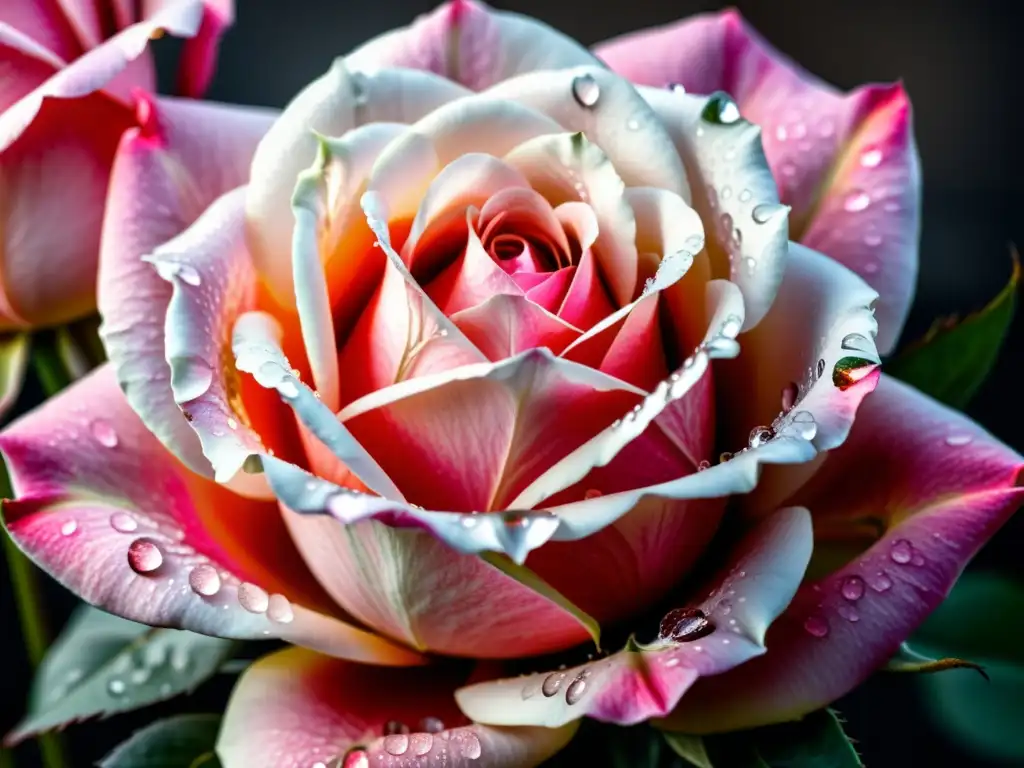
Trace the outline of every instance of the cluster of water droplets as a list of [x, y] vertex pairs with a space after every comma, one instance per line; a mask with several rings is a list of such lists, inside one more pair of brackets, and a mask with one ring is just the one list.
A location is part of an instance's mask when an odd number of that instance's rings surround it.
[[[106, 683], [106, 693], [113, 698], [131, 697], [134, 688], [149, 684], [155, 675], [170, 672], [175, 675], [185, 674], [193, 662], [191, 651], [186, 645], [157, 642], [145, 644], [137, 651], [123, 653], [116, 658], [109, 671], [111, 676]], [[170, 680], [159, 684], [156, 692], [162, 697], [169, 697], [176, 691]]]
[[[450, 757], [477, 760], [482, 756], [482, 745], [478, 736], [469, 727], [446, 730], [443, 722], [435, 717], [425, 717], [419, 722], [418, 730], [413, 731], [401, 721], [388, 721], [382, 728], [382, 745], [384, 754], [377, 758], [383, 764], [387, 756], [398, 758], [423, 758], [433, 752], [435, 757], [445, 761]], [[364, 748], [358, 747], [351, 750], [343, 757], [328, 763], [321, 762], [313, 763], [312, 768], [369, 768], [369, 755]]]
[[702, 235], [694, 234], [687, 237], [681, 249], [665, 254], [661, 260], [654, 276], [647, 278], [641, 296], [646, 296], [669, 287], [683, 277], [688, 271], [692, 265], [695, 257], [704, 247], [704, 239]]

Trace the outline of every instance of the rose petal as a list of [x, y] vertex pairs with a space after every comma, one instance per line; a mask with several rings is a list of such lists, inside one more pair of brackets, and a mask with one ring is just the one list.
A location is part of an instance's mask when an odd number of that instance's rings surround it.
[[[559, 729], [533, 728], [495, 728], [470, 724], [456, 707], [451, 693], [465, 676], [456, 669], [436, 667], [390, 675], [384, 670], [345, 663], [299, 649], [287, 649], [262, 658], [243, 673], [230, 700], [217, 744], [217, 753], [226, 768], [307, 768], [343, 760], [346, 767], [386, 763], [397, 768], [533, 768], [560, 750], [575, 734], [576, 722]], [[386, 737], [389, 728], [397, 730]]]
[[123, 30], [98, 47], [85, 53], [5, 111], [0, 116], [0, 151], [5, 150], [32, 122], [47, 98], [60, 99], [75, 99], [109, 86], [116, 77], [146, 51], [150, 39], [160, 31], [166, 31], [178, 36], [188, 37], [196, 33], [201, 20], [202, 6], [200, 0], [182, 0], [164, 6], [150, 17]]
[[[743, 336], [743, 353], [738, 360], [723, 363], [717, 386], [721, 431], [728, 445], [744, 446], [755, 427], [768, 427], [772, 434], [795, 432], [811, 440], [819, 451], [828, 451], [844, 443], [861, 402], [877, 384], [878, 355], [873, 341], [877, 325], [870, 307], [877, 294], [857, 276], [829, 258], [791, 242], [786, 274], [772, 309], [757, 328]], [[814, 466], [772, 469], [747, 504], [753, 509], [772, 510], [813, 472]]]
[[71, 61], [81, 53], [82, 47], [57, 0], [7, 0], [0, 11], [0, 24], [6, 25], [65, 62]]
[[636, 226], [632, 210], [623, 195], [624, 185], [608, 157], [597, 145], [590, 143], [582, 133], [571, 134], [562, 133], [535, 138], [520, 145], [506, 155], [505, 161], [524, 174], [530, 185], [555, 206], [575, 200], [589, 203], [597, 219], [598, 235], [593, 247], [603, 277], [609, 284], [613, 296], [620, 306], [629, 303], [634, 297], [637, 279]]
[[0, 338], [0, 417], [6, 414], [7, 410], [13, 406], [20, 394], [28, 364], [30, 351], [30, 336], [26, 334], [8, 334]]
[[480, 304], [452, 315], [452, 320], [473, 344], [485, 354], [489, 360], [496, 362], [534, 348], [545, 348], [557, 355], [570, 343], [580, 336], [580, 331], [524, 297], [505, 294], [494, 296]]
[[694, 637], [680, 641], [665, 637], [637, 650], [626, 649], [610, 657], [560, 671], [505, 680], [473, 684], [455, 692], [460, 709], [475, 720], [495, 724], [561, 726], [583, 716], [617, 724], [630, 725], [669, 713], [698, 677], [717, 675], [765, 653], [764, 636], [767, 627], [786, 608], [796, 591], [808, 563], [813, 545], [810, 517], [805, 509], [790, 507], [770, 517], [744, 539], [730, 559], [731, 569], [716, 576], [710, 584], [714, 588], [709, 598], [694, 600], [714, 629], [707, 638]]
[[[139, 127], [129, 130], [122, 138], [111, 174], [101, 247], [97, 300], [103, 322], [101, 329], [104, 347], [130, 404], [164, 445], [193, 470], [206, 475], [211, 469], [195, 434], [174, 402], [164, 344], [165, 311], [173, 290], [142, 257], [185, 230], [218, 196], [244, 183], [255, 146], [274, 118], [270, 111], [166, 98], [155, 100], [140, 94], [137, 105]], [[222, 256], [210, 243], [188, 241], [206, 253], [205, 260]]]
[[865, 400], [847, 443], [830, 454], [813, 480], [795, 496], [815, 513], [815, 531], [841, 531], [845, 524], [854, 535], [861, 521], [876, 519], [885, 529], [884, 535], [864, 553], [822, 580], [803, 586], [794, 601], [768, 634], [769, 654], [737, 673], [702, 682], [669, 720], [669, 727], [690, 732], [726, 731], [797, 718], [844, 695], [885, 662], [948, 593], [967, 562], [1024, 501], [1021, 478], [1024, 459], [965, 417], [890, 378], [884, 376], [874, 394]]
[[511, 78], [495, 85], [483, 94], [496, 98], [513, 100], [545, 114], [557, 121], [566, 131], [583, 133], [606, 153], [617, 172], [628, 186], [651, 186], [669, 190], [689, 201], [690, 195], [686, 172], [669, 134], [649, 105], [630, 83], [604, 68], [593, 66], [583, 66], [557, 71], [537, 71]]
[[407, 70], [381, 70], [370, 73], [347, 68], [343, 59], [337, 59], [327, 73], [309, 85], [292, 100], [258, 147], [253, 160], [247, 209], [249, 243], [257, 267], [277, 301], [286, 307], [293, 306], [294, 300], [290, 261], [280, 255], [290, 253], [293, 225], [289, 204], [296, 177], [315, 157], [318, 141], [313, 131], [325, 136], [342, 136], [353, 128], [375, 122], [410, 123], [468, 92], [454, 83], [426, 72]]
[[177, 85], [178, 93], [186, 97], [199, 98], [205, 93], [213, 76], [216, 63], [217, 49], [222, 35], [234, 22], [234, 0], [204, 0], [202, 21], [196, 34], [184, 42], [179, 67]]
[[755, 326], [772, 304], [784, 271], [788, 236], [788, 208], [779, 204], [778, 192], [762, 148], [760, 128], [739, 117], [728, 114], [728, 96], [701, 97], [641, 87], [642, 93], [666, 127], [686, 165], [693, 186], [694, 206], [708, 225], [707, 240], [715, 274], [723, 277], [727, 275], [742, 288], [747, 309], [746, 329]]
[[[93, 94], [80, 99], [48, 101], [36, 115], [31, 125], [0, 151], [0, 246], [3, 256], [0, 275], [3, 297], [0, 301], [0, 330], [58, 324], [86, 315], [95, 305], [96, 264], [109, 170], [120, 132], [130, 125], [131, 113], [102, 94]], [[53, 210], [63, 211], [59, 226], [52, 226]]]
[[[323, 595], [289, 546], [275, 504], [245, 500], [189, 471], [175, 460], [145, 428], [118, 391], [112, 369], [106, 365], [5, 429], [0, 441], [18, 500], [3, 503], [6, 528], [16, 542], [37, 564], [87, 602], [134, 621], [238, 639], [276, 637], [349, 658], [380, 664], [417, 664], [417, 655], [333, 618]], [[268, 604], [267, 591], [275, 594]]]
[[594, 56], [572, 39], [535, 19], [520, 14], [493, 10], [485, 4], [466, 0], [444, 3], [432, 13], [418, 18], [413, 25], [386, 33], [363, 44], [348, 56], [353, 66], [369, 68], [396, 67], [430, 71], [478, 91], [518, 74], [594, 63]]
[[4, 110], [31, 92], [65, 64], [62, 59], [31, 37], [7, 24], [0, 22], [0, 64], [6, 73], [4, 78], [0, 83], [0, 110]]
[[[880, 350], [887, 353], [897, 338], [911, 300], [917, 267], [917, 247], [920, 216], [920, 170], [909, 117], [909, 105], [901, 85], [865, 86], [844, 95], [779, 53], [749, 26], [736, 11], [692, 17], [678, 24], [632, 34], [597, 46], [596, 51], [616, 71], [635, 82], [658, 87], [677, 82], [695, 94], [724, 90], [735, 98], [744, 117], [764, 128], [764, 151], [780, 184], [782, 201], [793, 207], [791, 237], [832, 256], [856, 271], [880, 292]], [[873, 208], [862, 214], [865, 199]]]

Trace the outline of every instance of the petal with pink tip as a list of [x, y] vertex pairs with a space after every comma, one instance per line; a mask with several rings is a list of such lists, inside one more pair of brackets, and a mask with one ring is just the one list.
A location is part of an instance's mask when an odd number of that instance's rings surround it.
[[[272, 111], [166, 98], [154, 100], [139, 94], [137, 106], [139, 126], [124, 134], [113, 165], [102, 238], [97, 300], [102, 319], [101, 334], [108, 357], [130, 404], [165, 446], [196, 472], [210, 473], [210, 466], [193, 431], [173, 399], [170, 369], [165, 358], [164, 332], [165, 314], [173, 289], [142, 257], [188, 228], [217, 197], [244, 183], [254, 148], [273, 120]], [[204, 249], [206, 261], [215, 257], [209, 246], [192, 238], [187, 246]]]
[[59, 0], [7, 0], [0, 11], [0, 24], [8, 27], [19, 33], [64, 62], [73, 61], [81, 52], [82, 48], [73, 28], [61, 8]]
[[[505, 680], [472, 684], [457, 691], [455, 697], [463, 713], [478, 721], [492, 724], [562, 726], [583, 716], [627, 726], [669, 713], [699, 678], [718, 675], [765, 653], [764, 638], [768, 626], [782, 613], [796, 592], [810, 558], [813, 543], [810, 516], [804, 508], [788, 508], [773, 514], [745, 537], [731, 555], [729, 566], [710, 581], [711, 594], [687, 607], [700, 614], [690, 614], [689, 622], [673, 610], [663, 620], [662, 627], [675, 623], [669, 635], [660, 635], [652, 644], [628, 648], [607, 658], [558, 671]], [[679, 623], [670, 621], [675, 614]]]
[[965, 565], [1024, 501], [1021, 482], [1024, 459], [971, 421], [894, 379], [883, 377], [876, 391], [864, 402], [848, 441], [829, 455], [821, 470], [794, 498], [812, 509], [819, 548], [833, 543], [820, 536], [857, 536], [865, 521], [885, 532], [868, 550], [822, 580], [803, 586], [791, 605], [767, 635], [768, 654], [740, 672], [701, 682], [668, 721], [671, 728], [699, 733], [724, 731], [795, 719], [842, 696], [888, 660], [907, 637], [946, 596]]
[[0, 83], [0, 110], [4, 110], [31, 92], [65, 64], [61, 58], [29, 36], [17, 29], [0, 21], [0, 66], [4, 68], [5, 76]]
[[107, 87], [127, 68], [146, 51], [150, 39], [164, 30], [178, 36], [193, 36], [199, 27], [202, 14], [201, 0], [184, 0], [164, 6], [149, 18], [123, 30], [98, 47], [86, 52], [0, 115], [0, 151], [5, 150], [33, 121], [46, 99], [75, 99]]
[[[856, 271], [880, 292], [880, 350], [888, 353], [898, 336], [912, 296], [918, 260], [917, 243], [920, 218], [920, 170], [906, 96], [901, 85], [861, 87], [845, 95], [780, 54], [734, 11], [694, 17], [673, 25], [631, 34], [597, 46], [596, 52], [617, 72], [637, 83], [658, 87], [677, 82], [693, 93], [727, 92], [735, 98], [744, 117], [764, 128], [764, 151], [779, 183], [782, 202], [792, 206], [792, 238], [828, 254]], [[874, 207], [864, 211], [865, 200]]]
[[496, 362], [519, 354], [530, 349], [543, 347], [557, 355], [569, 344], [581, 335], [580, 331], [526, 298], [507, 294], [493, 296], [482, 303], [454, 314], [451, 319], [475, 346], [492, 361]]
[[137, 418], [118, 391], [111, 367], [104, 366], [7, 428], [0, 439], [18, 500], [3, 503], [5, 524], [13, 539], [37, 564], [87, 602], [134, 621], [238, 639], [276, 637], [341, 656], [379, 664], [418, 664], [416, 654], [333, 618], [328, 601], [287, 541], [276, 505], [243, 499], [189, 471], [170, 455]]
[[755, 326], [771, 306], [784, 272], [789, 225], [787, 207], [779, 204], [778, 192], [762, 147], [760, 128], [742, 118], [729, 98], [723, 94], [699, 97], [670, 91], [639, 88], [668, 130], [687, 167], [694, 190], [694, 206], [708, 224], [707, 239], [715, 275], [727, 276], [742, 288], [747, 308], [746, 329]]
[[397, 674], [335, 660], [299, 649], [287, 649], [262, 658], [242, 674], [229, 702], [216, 750], [225, 768], [303, 768], [327, 764], [358, 768], [379, 764], [402, 768], [534, 768], [563, 748], [576, 732], [576, 722], [558, 729], [486, 727], [470, 723], [457, 709], [452, 692], [467, 676], [459, 668], [434, 667]]
[[[48, 100], [27, 129], [0, 151], [0, 288], [0, 330], [61, 324], [89, 313], [95, 305], [97, 255], [109, 170], [120, 132], [130, 125], [131, 112], [99, 92], [76, 100]], [[63, 211], [59, 226], [47, 226], [55, 210]]]
[[609, 284], [614, 298], [620, 306], [627, 304], [635, 297], [637, 276], [636, 225], [632, 210], [624, 197], [624, 184], [606, 154], [581, 133], [561, 134], [537, 137], [520, 145], [505, 156], [505, 161], [524, 174], [531, 186], [553, 205], [576, 201], [589, 203], [597, 219], [597, 238], [593, 245], [593, 251], [604, 278]]
[[293, 225], [289, 204], [297, 175], [307, 167], [316, 155], [318, 140], [313, 131], [325, 136], [342, 136], [353, 128], [375, 122], [412, 123], [446, 103], [468, 93], [465, 89], [445, 79], [426, 72], [407, 70], [351, 71], [339, 58], [326, 73], [308, 86], [291, 101], [259, 146], [253, 159], [247, 208], [249, 244], [258, 270], [265, 278], [277, 301], [284, 306], [293, 306], [294, 300], [290, 261], [280, 255], [290, 253]]
[[234, 0], [203, 0], [203, 15], [198, 31], [184, 42], [178, 74], [177, 90], [180, 95], [193, 98], [200, 98], [206, 91], [212, 78], [216, 64], [217, 50], [222, 35], [234, 22]]
[[[791, 242], [787, 270], [775, 303], [759, 327], [743, 335], [743, 353], [736, 360], [723, 363], [717, 380], [716, 395], [721, 417], [719, 425], [727, 445], [747, 446], [755, 428], [766, 429], [757, 440], [771, 439], [775, 434], [796, 433], [811, 441], [820, 452], [835, 449], [846, 439], [861, 402], [877, 384], [879, 363], [874, 338], [877, 327], [871, 306], [877, 294], [855, 274], [823, 255]], [[779, 468], [769, 473], [752, 497], [745, 501], [752, 509], [773, 510], [813, 472], [815, 465]]]
[[604, 68], [587, 66], [553, 72], [535, 72], [518, 76], [497, 84], [483, 94], [492, 98], [507, 99], [523, 104], [554, 119], [567, 131], [583, 133], [606, 153], [623, 181], [630, 186], [651, 186], [669, 190], [689, 201], [690, 193], [686, 171], [666, 127], [645, 100], [630, 83]]
[[485, 4], [468, 0], [456, 0], [444, 4], [431, 13], [420, 17], [409, 27], [393, 30], [363, 44], [347, 57], [353, 66], [369, 68], [396, 67], [430, 71], [478, 91], [516, 75], [541, 70], [555, 70], [578, 65], [595, 64], [594, 55], [570, 38], [545, 24], [522, 14], [494, 10]]

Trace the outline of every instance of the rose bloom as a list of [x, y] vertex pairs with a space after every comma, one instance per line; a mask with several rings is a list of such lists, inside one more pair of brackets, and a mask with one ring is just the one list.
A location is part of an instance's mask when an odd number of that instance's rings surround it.
[[[201, 95], [211, 78], [218, 39], [233, 14], [230, 0], [174, 0], [143, 4], [114, 0], [2, 0], [0, 10], [0, 192], [0, 333], [19, 332], [75, 320], [95, 311], [97, 270], [105, 199], [112, 163], [121, 135], [138, 122], [136, 94], [155, 90], [155, 68], [147, 43], [165, 32], [185, 37], [178, 77], [178, 93], [191, 97]], [[241, 151], [251, 151], [271, 121], [266, 111], [202, 104], [185, 99], [166, 98], [159, 101], [168, 118], [187, 122], [196, 138], [227, 124], [236, 130]], [[0, 396], [0, 410], [7, 408], [16, 396], [28, 350], [23, 338], [11, 335], [17, 350]], [[154, 245], [181, 229], [188, 221], [153, 241]], [[207, 189], [203, 193], [214, 196], [228, 189]]]
[[[779, 56], [733, 12], [700, 17], [587, 49], [534, 20], [458, 1], [356, 49], [298, 95], [259, 143], [249, 174], [168, 242], [168, 211], [184, 211], [240, 173], [238, 131], [228, 126], [197, 148], [189, 124], [166, 119], [158, 102], [145, 102], [143, 125], [124, 134], [114, 165], [99, 275], [99, 302], [110, 363], [13, 425], [0, 438], [18, 497], [4, 506], [9, 533], [38, 564], [88, 602], [135, 621], [239, 639], [279, 638], [299, 647], [268, 655], [243, 674], [229, 705], [217, 750], [225, 766], [422, 765], [535, 766], [565, 746], [582, 717], [706, 734], [794, 719], [844, 695], [888, 659], [949, 590], [967, 561], [1017, 507], [1022, 459], [970, 421], [879, 372], [879, 352], [891, 349], [906, 315], [916, 271], [920, 182], [907, 98], [900, 86], [870, 86], [842, 95]], [[624, 649], [587, 656], [599, 627], [640, 631]], [[565, 651], [569, 664], [516, 678], [514, 660]], [[187, 178], [170, 159], [204, 156]]]

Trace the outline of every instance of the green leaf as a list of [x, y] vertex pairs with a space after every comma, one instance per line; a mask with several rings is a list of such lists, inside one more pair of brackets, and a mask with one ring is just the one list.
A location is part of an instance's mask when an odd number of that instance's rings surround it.
[[932, 673], [956, 669], [972, 669], [979, 673], [983, 678], [988, 679], [988, 675], [980, 664], [962, 659], [950, 657], [936, 658], [919, 652], [910, 647], [909, 643], [903, 643], [898, 651], [889, 661], [884, 668], [884, 671], [904, 673]]
[[926, 335], [884, 366], [886, 372], [910, 384], [940, 401], [957, 408], [966, 406], [992, 369], [1014, 316], [1020, 275], [1020, 262], [1014, 251], [1012, 272], [1008, 283], [986, 307], [958, 322], [956, 318], [942, 319], [936, 322]]
[[143, 707], [188, 692], [215, 673], [222, 662], [233, 650], [234, 642], [180, 630], [152, 628], [116, 617], [89, 606], [82, 606], [46, 657], [33, 684], [27, 718], [7, 737], [12, 744], [30, 736], [97, 716], [106, 716]]
[[598, 651], [601, 651], [600, 640], [601, 630], [598, 622], [538, 576], [535, 572], [524, 566], [518, 565], [505, 555], [492, 552], [485, 552], [480, 555], [483, 560], [503, 573], [562, 608], [576, 619], [589, 633]]
[[214, 749], [221, 719], [219, 715], [188, 714], [176, 716], [158, 721], [138, 731], [99, 762], [99, 768], [217, 768], [220, 764], [214, 753]]
[[701, 768], [714, 768], [711, 762], [702, 737], [678, 733], [664, 732], [664, 737], [671, 749], [691, 765]]
[[700, 738], [666, 733], [666, 739], [673, 750], [699, 768], [822, 768], [864, 768], [851, 742], [844, 732], [836, 713], [831, 710], [820, 710], [806, 716], [801, 721]]
[[0, 415], [4, 414], [15, 402], [21, 390], [28, 361], [31, 344], [28, 334], [0, 334]]
[[989, 680], [984, 679], [968, 670], [924, 677], [918, 681], [925, 709], [944, 733], [968, 752], [1013, 765], [1024, 765], [1024, 695], [1024, 592], [1024, 583], [991, 573], [969, 572], [962, 577], [949, 596], [915, 634], [912, 643], [932, 655], [967, 656], [985, 665]]

